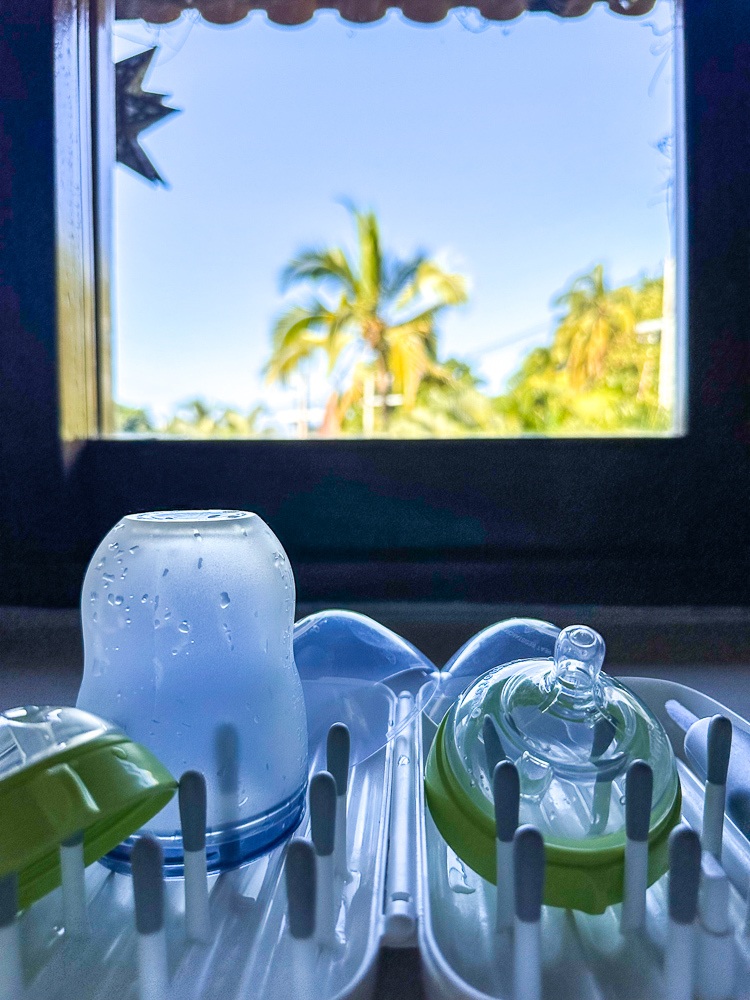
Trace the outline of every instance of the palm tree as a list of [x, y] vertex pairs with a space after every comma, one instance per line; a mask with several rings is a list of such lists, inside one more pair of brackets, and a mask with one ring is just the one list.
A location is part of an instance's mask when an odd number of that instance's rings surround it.
[[521, 367], [509, 381], [508, 391], [494, 402], [511, 433], [563, 434], [594, 433], [646, 433], [665, 430], [669, 425], [669, 415], [659, 410], [657, 345], [651, 336], [639, 335], [637, 323], [658, 318], [662, 315], [663, 278], [643, 276], [637, 283], [609, 290], [601, 268], [576, 280], [558, 302], [569, 307], [560, 318], [550, 347], [535, 347], [523, 361]]
[[448, 273], [422, 251], [403, 261], [383, 251], [376, 214], [348, 206], [357, 231], [356, 253], [352, 255], [341, 247], [315, 247], [302, 249], [284, 268], [281, 278], [282, 290], [312, 286], [312, 297], [304, 304], [293, 306], [278, 317], [274, 326], [272, 355], [266, 367], [266, 378], [283, 384], [313, 356], [325, 353], [329, 375], [338, 374], [342, 389], [329, 398], [323, 430], [328, 433], [337, 433], [347, 412], [368, 393], [368, 383], [375, 388], [369, 395], [382, 414], [382, 430], [387, 426], [389, 410], [398, 405], [413, 408], [421, 382], [427, 375], [450, 382], [451, 374], [437, 360], [437, 319], [445, 309], [467, 301], [466, 281], [461, 275]]
[[554, 305], [568, 309], [556, 332], [552, 358], [556, 363], [566, 368], [572, 385], [580, 387], [599, 380], [604, 372], [607, 353], [615, 340], [633, 337], [636, 319], [633, 290], [629, 285], [612, 290], [606, 281], [601, 263], [589, 273], [580, 276], [573, 281], [569, 289], [555, 300]]

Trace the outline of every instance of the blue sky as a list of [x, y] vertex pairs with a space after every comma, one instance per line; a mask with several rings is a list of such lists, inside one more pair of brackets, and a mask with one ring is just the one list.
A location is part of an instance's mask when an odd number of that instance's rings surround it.
[[[277, 409], [295, 405], [297, 394], [264, 385], [261, 372], [269, 351], [271, 322], [284, 302], [277, 285], [280, 268], [300, 245], [350, 241], [351, 231], [341, 198], [378, 211], [385, 245], [403, 255], [422, 246], [471, 279], [471, 302], [441, 324], [441, 353], [471, 360], [494, 393], [501, 390], [527, 350], [551, 338], [554, 297], [574, 275], [603, 260], [617, 283], [660, 268], [671, 244], [664, 191], [670, 161], [656, 146], [672, 130], [673, 66], [663, 53], [672, 11], [667, 0], [646, 18], [617, 18], [601, 3], [584, 18], [564, 21], [545, 14], [525, 15], [513, 23], [487, 25], [471, 10], [455, 12], [437, 26], [413, 26], [394, 10], [379, 24], [356, 28], [327, 11], [295, 30], [273, 26], [260, 11], [233, 27], [213, 27], [189, 14], [170, 27], [154, 28], [135, 21], [116, 24], [115, 58], [160, 45], [146, 86], [171, 95], [168, 102], [182, 111], [146, 134], [143, 143], [170, 187], [154, 187], [118, 165], [115, 180], [116, 335], [114, 396], [124, 403], [147, 406], [159, 416], [194, 395], [247, 410], [260, 400]], [[315, 403], [325, 401], [326, 383], [318, 374], [311, 385]]]

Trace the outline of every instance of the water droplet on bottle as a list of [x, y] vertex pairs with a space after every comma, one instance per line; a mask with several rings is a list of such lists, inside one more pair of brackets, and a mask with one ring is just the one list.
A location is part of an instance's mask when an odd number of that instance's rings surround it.
[[125, 566], [122, 570], [121, 575], [121, 579], [125, 579], [125, 576], [126, 578], [128, 572], [128, 568], [126, 567]]
[[202, 567], [203, 563], [203, 557], [200, 557], [198, 561], [198, 567], [199, 571]]
[[169, 571], [168, 567], [163, 570], [162, 577], [166, 577], [168, 575]]
[[98, 620], [98, 614], [97, 612], [93, 612], [93, 617], [92, 615], [93, 622], [97, 622]]
[[179, 632], [186, 634], [190, 631], [190, 626], [188, 621], [182, 621], [179, 627]]
[[137, 544], [133, 545], [129, 549], [130, 554], [133, 554], [141, 547]]
[[110, 583], [114, 581], [115, 578], [113, 574], [105, 573], [102, 578], [104, 583], [105, 588], [109, 586]]
[[620, 804], [624, 806], [626, 803], [626, 797], [623, 793], [619, 800]]
[[92, 591], [90, 595], [90, 600], [92, 603], [96, 601], [98, 599], [98, 595], [96, 591]]
[[148, 600], [148, 594], [146, 593], [144, 593], [141, 598], [141, 603], [146, 603]]
[[96, 570], [100, 570], [103, 566], [106, 560], [106, 557], [103, 557], [95, 566]]
[[172, 613], [168, 607], [165, 607], [164, 616], [164, 620], [166, 621], [170, 619], [172, 614]]
[[253, 719], [253, 720], [256, 725], [259, 724], [259, 719], [258, 715], [255, 715]]
[[155, 611], [158, 608], [159, 604], [159, 599], [160, 601], [159, 595], [156, 595], [155, 599], [154, 600], [154, 607]]
[[220, 606], [223, 610], [228, 607], [230, 603], [230, 599], [227, 592], [222, 592], [220, 595]]
[[171, 655], [174, 656], [178, 655], [179, 651], [179, 649], [177, 648], [173, 648], [171, 651]]
[[109, 550], [114, 551], [120, 550], [119, 549], [119, 543], [117, 542], [111, 542], [108, 546]]
[[201, 540], [202, 537], [200, 532], [197, 530], [193, 530], [193, 535], [196, 540]]

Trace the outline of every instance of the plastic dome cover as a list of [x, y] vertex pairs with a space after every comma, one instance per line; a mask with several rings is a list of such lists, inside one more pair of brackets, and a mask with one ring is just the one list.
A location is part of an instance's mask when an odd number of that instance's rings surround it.
[[[439, 672], [433, 663], [407, 641], [381, 624], [361, 614], [342, 610], [318, 612], [301, 620], [294, 627], [293, 642], [295, 662], [302, 682], [307, 714], [310, 755], [325, 745], [325, 735], [332, 724], [340, 722], [349, 726], [351, 738], [351, 766], [360, 763], [382, 748], [402, 730], [429, 701], [438, 688]], [[411, 700], [398, 698], [404, 691], [411, 695]]]
[[429, 718], [438, 725], [459, 696], [464, 692], [473, 680], [493, 668], [531, 657], [551, 657], [560, 629], [554, 625], [540, 620], [524, 618], [513, 618], [493, 624], [475, 635], [464, 644], [445, 665], [439, 676], [439, 688], [425, 710]]
[[0, 780], [51, 757], [85, 744], [106, 734], [119, 734], [118, 730], [111, 724], [87, 712], [71, 707], [25, 706], [8, 710], [0, 714]]
[[[494, 843], [483, 843], [480, 831], [493, 830], [492, 773], [496, 764], [482, 737], [486, 717], [493, 720], [502, 751], [518, 768], [521, 793], [519, 823], [536, 825], [546, 841], [548, 868], [545, 897], [547, 903], [596, 912], [622, 899], [622, 861], [625, 839], [625, 779], [628, 766], [636, 759], [646, 760], [654, 771], [650, 834], [651, 845], [650, 882], [666, 869], [666, 837], [679, 816], [680, 791], [675, 760], [669, 740], [659, 721], [629, 689], [601, 671], [605, 647], [600, 635], [585, 626], [572, 626], [559, 633], [553, 658], [526, 659], [491, 669], [472, 682], [449, 711], [434, 742], [426, 776], [428, 799], [436, 824], [458, 855], [483, 876], [494, 881]], [[454, 818], [444, 808], [446, 788], [451, 804], [459, 807]]]

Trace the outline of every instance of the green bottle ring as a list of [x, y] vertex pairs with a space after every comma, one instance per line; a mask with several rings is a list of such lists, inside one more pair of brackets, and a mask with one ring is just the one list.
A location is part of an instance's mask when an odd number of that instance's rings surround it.
[[150, 751], [118, 732], [110, 732], [56, 754], [8, 775], [0, 784], [0, 877], [18, 872], [19, 905], [23, 909], [57, 887], [61, 880], [59, 848], [61, 842], [83, 832], [85, 865], [93, 863], [143, 826], [171, 800], [177, 787], [175, 779]]
[[[612, 905], [623, 901], [625, 837], [622, 831], [599, 838], [597, 848], [582, 846], [580, 842], [545, 842], [546, 871], [544, 897], [545, 905], [579, 910], [591, 914], [600, 914]], [[448, 762], [444, 745], [448, 712], [441, 722], [430, 749], [425, 770], [425, 794], [428, 807], [439, 832], [461, 860], [488, 882], [496, 883], [495, 825], [492, 819], [469, 800], [458, 783]], [[668, 841], [670, 832], [680, 821], [682, 796], [678, 779], [675, 800], [670, 810], [649, 833], [648, 885], [652, 884], [669, 870]]]

